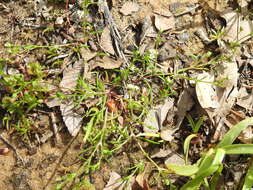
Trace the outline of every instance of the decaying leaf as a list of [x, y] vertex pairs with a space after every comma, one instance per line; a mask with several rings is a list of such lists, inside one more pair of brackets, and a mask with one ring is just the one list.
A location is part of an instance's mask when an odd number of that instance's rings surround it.
[[[135, 180], [141, 188], [143, 190], [148, 190], [150, 189], [148, 183], [148, 176], [152, 170], [152, 167], [150, 163], [149, 163], [145, 166], [145, 170], [141, 173], [136, 176]], [[135, 189], [133, 188], [132, 188], [133, 190]]]
[[[198, 100], [201, 106], [206, 110], [208, 114], [211, 119], [215, 116], [217, 121], [221, 119], [217, 118], [224, 118], [229, 112], [234, 103], [238, 93], [237, 86], [238, 75], [237, 71], [238, 69], [237, 64], [235, 60], [229, 62], [225, 62], [221, 64], [216, 68], [218, 73], [216, 79], [214, 79], [212, 74], [208, 73], [204, 73], [200, 75], [198, 79], [204, 81], [196, 83], [196, 92]], [[215, 81], [221, 81], [221, 87], [211, 84]]]
[[82, 60], [75, 62], [73, 66], [71, 65], [68, 66], [63, 72], [63, 78], [61, 82], [60, 83], [60, 87], [63, 92], [69, 92], [75, 89], [77, 82], [77, 80], [83, 67]]
[[142, 32], [140, 38], [140, 43], [143, 43], [141, 42], [145, 39], [146, 35], [148, 37], [157, 37], [157, 33], [155, 28], [152, 23], [152, 21], [150, 17], [151, 16], [146, 16], [143, 21], [142, 24]]
[[95, 67], [100, 67], [104, 69], [115, 69], [120, 67], [124, 62], [124, 60], [120, 58], [116, 60], [113, 59], [109, 57], [105, 56], [101, 59], [101, 58], [96, 60], [90, 64], [90, 68], [91, 70], [97, 68]]
[[162, 139], [169, 142], [173, 140], [174, 139], [173, 135], [178, 129], [179, 128], [175, 128], [173, 129], [166, 129], [161, 131], [160, 136], [161, 134], [161, 139]]
[[155, 13], [162, 16], [169, 17], [173, 16], [173, 15], [167, 7], [167, 9], [163, 7], [162, 8], [160, 7], [158, 8], [157, 6], [154, 11], [154, 13]]
[[196, 85], [196, 92], [198, 100], [203, 109], [209, 108], [213, 108], [214, 109], [219, 107], [218, 99], [216, 91], [216, 87], [212, 84], [214, 81], [214, 75], [210, 74], [211, 73], [204, 72], [198, 76], [198, 80], [202, 80], [204, 82], [198, 82]]
[[230, 42], [239, 42], [241, 43], [247, 40], [252, 37], [253, 27], [253, 21], [248, 19], [249, 18], [243, 18], [243, 16], [236, 11], [228, 11], [221, 15], [226, 21], [227, 25], [225, 29], [226, 33], [225, 34], [224, 39], [229, 41]]
[[138, 12], [139, 11], [139, 7], [138, 3], [132, 2], [128, 2], [124, 3], [124, 4], [120, 10], [120, 14], [121, 13], [125, 16], [129, 15], [135, 12]]
[[173, 152], [172, 151], [171, 149], [163, 150], [165, 149], [160, 149], [159, 152], [158, 152], [151, 156], [151, 158], [162, 158], [166, 157]]
[[186, 87], [181, 94], [180, 93], [179, 99], [177, 103], [177, 111], [178, 109], [176, 116], [177, 114], [177, 121], [176, 128], [179, 128], [182, 122], [186, 115], [187, 111], [188, 111], [192, 108], [194, 104], [194, 100], [192, 95], [194, 90], [193, 88], [187, 87]]
[[101, 35], [100, 42], [100, 44], [103, 49], [103, 50], [112, 55], [115, 55], [115, 52], [113, 47], [112, 40], [109, 27], [105, 27]]
[[110, 178], [106, 186], [103, 190], [122, 190], [124, 186], [124, 182], [121, 178], [121, 177], [118, 173], [114, 172], [111, 172], [110, 174]]
[[73, 101], [69, 101], [67, 102], [61, 103], [60, 108], [63, 120], [68, 129], [69, 133], [73, 136], [77, 135], [81, 127], [82, 120], [83, 118], [84, 110], [78, 106], [75, 106]]
[[175, 27], [175, 18], [172, 16], [168, 18], [169, 17], [165, 17], [160, 15], [155, 14], [155, 24], [156, 28], [160, 31], [165, 31], [171, 29]]
[[159, 131], [162, 127], [162, 125], [164, 121], [166, 118], [168, 111], [172, 108], [173, 104], [173, 100], [171, 99], [166, 99], [164, 104], [159, 105], [155, 107], [156, 108], [150, 110], [150, 111], [147, 115], [146, 119], [144, 121], [144, 127], [143, 129], [145, 133], [155, 133]]
[[87, 62], [95, 57], [97, 54], [96, 52], [91, 52], [89, 49], [85, 48], [80, 48], [80, 52], [84, 62]]
[[177, 154], [173, 154], [172, 156], [168, 158], [165, 162], [166, 166], [168, 164], [171, 164], [184, 165], [185, 163], [184, 159]]
[[253, 90], [251, 90], [251, 93], [248, 93], [245, 87], [241, 87], [238, 93], [237, 99], [237, 103], [236, 101], [237, 105], [238, 105], [246, 109], [251, 110], [253, 109]]

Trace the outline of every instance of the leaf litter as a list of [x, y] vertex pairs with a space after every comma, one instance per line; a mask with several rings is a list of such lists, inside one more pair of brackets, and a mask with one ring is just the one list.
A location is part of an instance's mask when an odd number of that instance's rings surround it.
[[[167, 179], [156, 178], [154, 174], [163, 170], [164, 165], [185, 163], [182, 146], [186, 137], [194, 132], [187, 119], [190, 115], [196, 123], [204, 115], [209, 116], [203, 122], [196, 134], [197, 138], [193, 138], [190, 143], [189, 156], [190, 163], [194, 163], [204, 150], [217, 143], [224, 135], [228, 129], [253, 114], [252, 84], [252, 18], [246, 14], [251, 2], [245, 1], [241, 4], [242, 12], [230, 9], [233, 5], [217, 5], [227, 11], [214, 11], [211, 5], [194, 1], [189, 2], [151, 1], [142, 0], [131, 2], [100, 0], [93, 5], [94, 1], [85, 8], [76, 4], [66, 4], [67, 10], [60, 4], [41, 0], [37, 2], [25, 2], [23, 7], [15, 1], [3, 2], [0, 6], [6, 13], [7, 20], [0, 15], [0, 21], [8, 27], [8, 19], [16, 26], [11, 34], [6, 27], [0, 34], [0, 45], [5, 50], [0, 50], [0, 65], [5, 64], [5, 68], [1, 70], [1, 82], [7, 80], [6, 76], [24, 76], [24, 83], [33, 80], [36, 72], [27, 66], [33, 61], [25, 58], [28, 54], [34, 54], [35, 60], [42, 64], [42, 70], [36, 73], [48, 73], [38, 79], [41, 86], [47, 87], [41, 98], [39, 106], [25, 113], [28, 119], [35, 118], [42, 113], [46, 114], [54, 112], [59, 113], [51, 122], [54, 132], [40, 121], [38, 126], [31, 124], [32, 132], [27, 135], [28, 142], [24, 146], [31, 150], [34, 145], [33, 141], [43, 141], [43, 145], [48, 147], [42, 150], [46, 152], [53, 150], [65, 152], [61, 149], [52, 149], [44, 139], [44, 132], [51, 131], [49, 139], [60, 138], [65, 135], [64, 139], [70, 142], [68, 135], [75, 137], [78, 133], [82, 136], [73, 149], [66, 150], [77, 153], [81, 159], [90, 161], [86, 167], [89, 171], [81, 172], [75, 180], [89, 173], [91, 179], [84, 182], [100, 189], [138, 189], [168, 188], [168, 184], [162, 182]], [[16, 84], [15, 88], [7, 87], [8, 83], [0, 84], [0, 97], [2, 102], [9, 100], [13, 103], [24, 98], [35, 81], [22, 88], [22, 84]], [[65, 184], [63, 173], [76, 173], [65, 169], [70, 165], [71, 152], [64, 163], [55, 164], [56, 175], [61, 178], [57, 185]], [[248, 144], [252, 143], [252, 130], [249, 126], [237, 137], [240, 142]], [[179, 176], [169, 175], [170, 184], [180, 187]], [[238, 177], [244, 174], [239, 170], [236, 177], [224, 178], [225, 182], [234, 180], [233, 185], [237, 185]], [[102, 180], [90, 171], [100, 168], [104, 171]], [[16, 17], [10, 11], [10, 7], [16, 12], [21, 9], [23, 14]], [[220, 29], [214, 23], [223, 19], [226, 23]], [[2, 157], [12, 156], [11, 152], [4, 156], [5, 148], [1, 148], [0, 163]], [[234, 42], [239, 47], [240, 51], [229, 51]], [[216, 55], [224, 55], [216, 64], [212, 62]], [[12, 128], [10, 135], [16, 138], [15, 133], [19, 128]], [[0, 108], [6, 114], [10, 106], [5, 105]], [[227, 177], [233, 168], [226, 168], [224, 172]], [[9, 95], [17, 89], [23, 89], [14, 96]], [[201, 27], [203, 31], [200, 36], [194, 34]], [[52, 182], [53, 176], [48, 182], [43, 181], [42, 187]], [[106, 116], [99, 115], [105, 109], [109, 111]], [[143, 170], [139, 168], [139, 162], [145, 162]], [[205, 50], [211, 51], [211, 56], [205, 56]], [[34, 48], [30, 49], [25, 44], [35, 44]], [[14, 182], [15, 189], [23, 184]], [[86, 26], [83, 20], [93, 22]], [[14, 180], [25, 175], [19, 173]], [[78, 81], [84, 86], [79, 90]], [[41, 92], [32, 89], [37, 96]], [[83, 96], [75, 96], [80, 90]], [[67, 127], [68, 132], [58, 130]], [[86, 8], [94, 12], [85, 12]], [[119, 164], [112, 168], [114, 162]], [[99, 144], [91, 144], [97, 140]], [[55, 9], [61, 12], [55, 14]], [[36, 40], [31, 34], [36, 34]], [[13, 184], [7, 184], [7, 189]], [[49, 172], [46, 167], [42, 170]], [[240, 164], [241, 160], [235, 160]], [[90, 90], [93, 94], [89, 95]]]

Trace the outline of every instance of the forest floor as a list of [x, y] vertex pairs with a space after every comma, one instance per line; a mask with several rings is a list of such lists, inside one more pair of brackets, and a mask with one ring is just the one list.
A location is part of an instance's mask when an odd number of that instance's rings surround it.
[[81, 0], [77, 1], [47, 0], [0, 0], [0, 176], [0, 189], [26, 190], [55, 189], [102, 189], [107, 190], [130, 189], [134, 190], [171, 189], [246, 189], [252, 185], [253, 166], [252, 161], [253, 92], [253, 1], [247, 0], [127, 0]]

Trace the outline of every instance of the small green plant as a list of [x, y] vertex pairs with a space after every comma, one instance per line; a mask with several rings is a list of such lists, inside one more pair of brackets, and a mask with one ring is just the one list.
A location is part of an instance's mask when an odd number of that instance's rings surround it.
[[3, 87], [5, 91], [0, 105], [6, 112], [5, 116], [3, 121], [8, 123], [11, 120], [13, 125], [16, 120], [17, 124], [16, 127], [23, 133], [28, 130], [23, 130], [28, 127], [24, 127], [22, 130], [22, 124], [25, 126], [29, 126], [28, 118], [25, 117], [32, 109], [38, 106], [42, 105], [44, 98], [44, 93], [48, 90], [43, 87], [42, 82], [43, 75], [42, 68], [37, 62], [31, 63], [27, 66], [27, 70], [25, 74], [17, 74], [7, 75], [3, 74], [0, 82]]
[[199, 130], [202, 125], [204, 120], [205, 120], [203, 115], [199, 120], [195, 122], [190, 115], [188, 115], [186, 116], [191, 127], [194, 134], [198, 133]]
[[[168, 164], [166, 165], [169, 171], [181, 175], [186, 176], [190, 176], [192, 179], [181, 188], [181, 190], [194, 190], [199, 188], [203, 184], [210, 188], [216, 186], [217, 178], [221, 173], [223, 166], [222, 162], [226, 154], [253, 154], [253, 144], [233, 144], [234, 141], [243, 130], [249, 126], [253, 124], [253, 118], [251, 117], [240, 122], [228, 131], [224, 136], [221, 142], [214, 148], [209, 149], [195, 164], [191, 165], [184, 165]], [[245, 181], [243, 187], [245, 189], [252, 185], [252, 165], [251, 165], [246, 176]], [[211, 176], [214, 175], [209, 186], [206, 178]]]

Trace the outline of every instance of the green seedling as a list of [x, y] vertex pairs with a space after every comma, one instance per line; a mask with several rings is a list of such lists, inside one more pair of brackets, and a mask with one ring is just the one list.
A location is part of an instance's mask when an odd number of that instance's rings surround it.
[[190, 115], [188, 115], [186, 116], [191, 127], [194, 134], [198, 133], [199, 130], [203, 123], [204, 119], [203, 115], [197, 122], [194, 121]]
[[[194, 190], [199, 188], [206, 180], [206, 178], [213, 175], [212, 187], [216, 186], [215, 185], [215, 181], [217, 182], [217, 179], [215, 180], [215, 177], [219, 176], [221, 172], [222, 168], [222, 162], [226, 154], [253, 154], [253, 144], [233, 144], [234, 141], [243, 130], [248, 126], [253, 124], [253, 118], [249, 118], [240, 122], [228, 131], [224, 136], [221, 142], [214, 148], [209, 149], [195, 164], [191, 165], [184, 165], [168, 164], [166, 165], [169, 171], [173, 172], [179, 175], [187, 176], [191, 176], [192, 180], [191, 180], [182, 187], [181, 186], [181, 190]], [[252, 176], [251, 166], [246, 176], [246, 179], [244, 184], [245, 188], [250, 185], [253, 185], [249, 181]]]
[[12, 121], [12, 125], [15, 125], [15, 120], [17, 123], [16, 128], [23, 133], [27, 130], [22, 130], [22, 122], [25, 128], [30, 124], [27, 124], [28, 120], [25, 116], [34, 108], [42, 105], [45, 96], [45, 92], [48, 90], [44, 88], [42, 84], [44, 75], [42, 71], [42, 67], [36, 62], [33, 63], [30, 63], [27, 67], [27, 77], [23, 74], [2, 75], [0, 82], [2, 86], [5, 91], [1, 102], [1, 106], [6, 112], [4, 119], [4, 122]]

